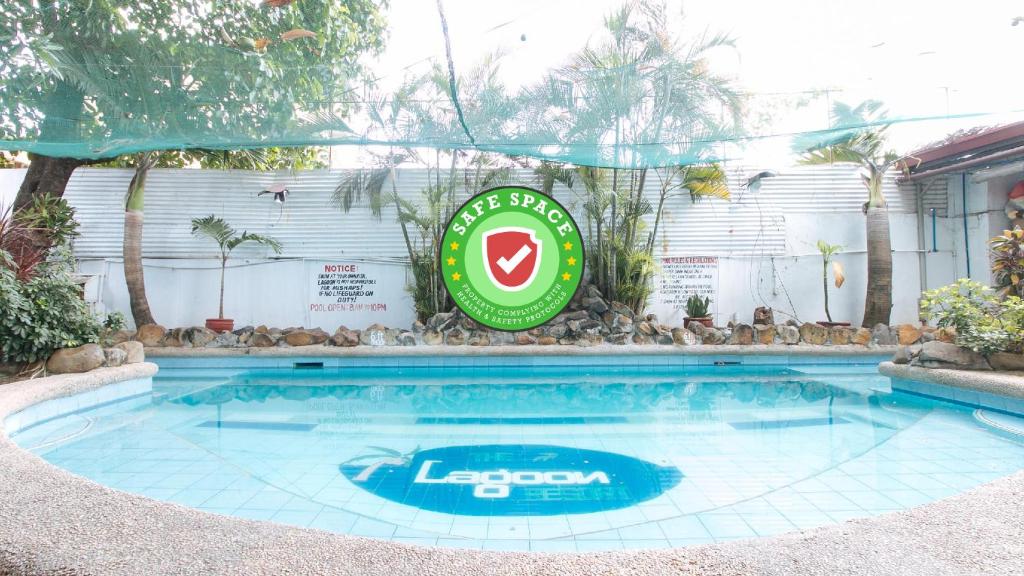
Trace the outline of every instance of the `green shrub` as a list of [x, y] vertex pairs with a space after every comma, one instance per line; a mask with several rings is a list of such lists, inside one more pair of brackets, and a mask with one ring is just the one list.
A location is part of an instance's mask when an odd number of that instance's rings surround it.
[[991, 248], [992, 268], [997, 283], [1004, 293], [1024, 297], [1024, 230], [1016, 228], [1012, 230], [1007, 230], [1001, 235], [992, 238], [989, 242]]
[[7, 362], [30, 363], [46, 359], [55, 349], [77, 346], [98, 340], [101, 326], [80, 296], [80, 286], [73, 280], [66, 260], [59, 259], [39, 265], [31, 279], [20, 282], [12, 270], [0, 266], [0, 359]]
[[926, 292], [922, 295], [921, 306], [922, 317], [935, 323], [940, 327], [954, 327], [956, 331], [956, 344], [984, 354], [1006, 351], [1019, 353], [1024, 350], [1024, 302], [1018, 296], [1011, 296], [1001, 299], [991, 288], [967, 279], [960, 279], [956, 283]]
[[103, 320], [99, 341], [103, 346], [108, 347], [114, 344], [113, 338], [117, 332], [124, 329], [126, 325], [124, 314], [118, 311], [107, 313]]

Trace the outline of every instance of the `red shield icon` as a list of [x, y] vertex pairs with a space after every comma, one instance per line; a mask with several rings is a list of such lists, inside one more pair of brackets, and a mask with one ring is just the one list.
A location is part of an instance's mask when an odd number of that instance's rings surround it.
[[484, 267], [492, 283], [502, 291], [513, 292], [522, 290], [529, 286], [536, 276], [541, 260], [542, 243], [536, 238], [533, 230], [527, 228], [505, 227], [492, 230], [483, 234], [483, 251]]

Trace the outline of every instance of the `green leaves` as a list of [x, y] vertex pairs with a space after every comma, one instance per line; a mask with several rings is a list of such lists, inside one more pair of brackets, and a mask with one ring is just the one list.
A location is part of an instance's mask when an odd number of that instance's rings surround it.
[[992, 269], [997, 285], [1001, 287], [1004, 293], [1024, 297], [1024, 231], [1019, 227], [1012, 230], [1006, 230], [1000, 235], [992, 238], [989, 243], [992, 259]]
[[67, 263], [59, 259], [39, 265], [34, 277], [26, 282], [19, 281], [11, 270], [0, 267], [0, 359], [8, 362], [29, 363], [45, 360], [57, 348], [76, 346], [98, 340], [101, 326], [79, 294], [79, 286], [71, 276]]
[[193, 218], [191, 231], [193, 235], [206, 237], [217, 243], [225, 259], [235, 248], [244, 243], [251, 242], [267, 246], [277, 254], [281, 252], [282, 246], [277, 240], [269, 236], [250, 233], [243, 231], [241, 235], [223, 219], [212, 215], [202, 218]]
[[956, 283], [922, 293], [920, 305], [922, 318], [935, 322], [939, 327], [955, 327], [957, 344], [983, 354], [1005, 351], [1018, 353], [1024, 351], [1024, 300], [1014, 295], [1001, 300], [990, 287], [968, 279], [959, 279]]

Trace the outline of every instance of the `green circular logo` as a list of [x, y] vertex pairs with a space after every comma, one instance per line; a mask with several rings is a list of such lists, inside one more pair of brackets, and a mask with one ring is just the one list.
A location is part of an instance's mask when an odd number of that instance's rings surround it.
[[439, 253], [444, 282], [456, 305], [473, 320], [491, 328], [508, 331], [522, 331], [541, 325], [561, 312], [569, 302], [580, 283], [584, 267], [583, 243], [578, 227], [567, 210], [553, 198], [531, 188], [508, 186], [487, 190], [473, 197], [461, 206], [447, 225]]

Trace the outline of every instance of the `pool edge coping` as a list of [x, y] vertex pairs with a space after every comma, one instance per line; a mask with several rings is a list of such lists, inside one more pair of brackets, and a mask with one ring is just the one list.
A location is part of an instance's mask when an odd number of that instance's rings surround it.
[[955, 388], [975, 391], [1016, 398], [1024, 398], [1024, 372], [979, 371], [971, 370], [961, 370], [941, 368], [928, 368], [903, 364], [896, 364], [890, 361], [881, 363], [878, 370], [882, 375], [897, 379], [902, 379], [943, 385]]
[[[1024, 541], [1024, 529], [1018, 519], [1024, 508], [1024, 473], [1019, 472], [940, 501], [898, 512], [777, 536], [685, 548], [581, 553], [506, 552], [429, 548], [218, 515], [107, 488], [50, 464], [14, 444], [0, 428], [0, 503], [6, 514], [0, 515], [0, 566], [20, 575], [65, 570], [70, 574], [268, 574], [291, 573], [348, 574], [596, 574], [628, 572], [632, 574], [805, 574], [896, 574], [973, 573], [978, 562], [1023, 568], [1022, 547], [1005, 544]], [[147, 363], [98, 370], [83, 374], [54, 376], [0, 386], [0, 423], [12, 413], [43, 401], [154, 374], [157, 366]]]

